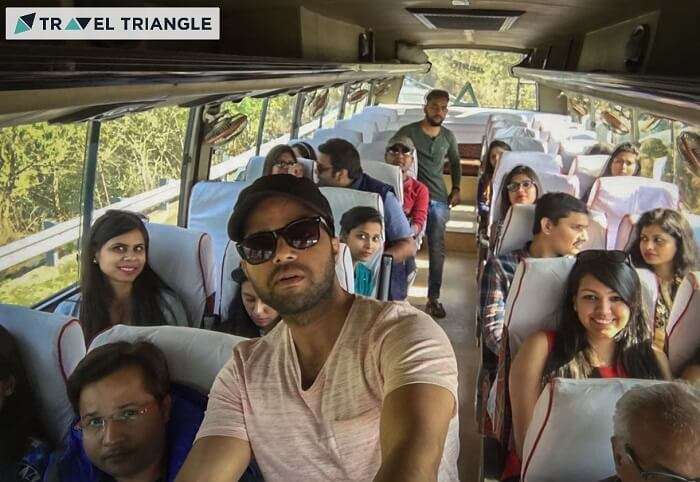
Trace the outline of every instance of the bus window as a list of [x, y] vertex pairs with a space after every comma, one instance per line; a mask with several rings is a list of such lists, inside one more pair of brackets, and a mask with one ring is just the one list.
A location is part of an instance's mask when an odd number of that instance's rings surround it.
[[322, 128], [329, 128], [334, 126], [337, 120], [343, 93], [343, 86], [329, 88], [329, 95], [322, 121]]
[[155, 109], [102, 123], [94, 200], [95, 209], [106, 208], [116, 208], [136, 211], [146, 214], [153, 223], [176, 224], [184, 139], [188, 114], [188, 108], [169, 107]]
[[263, 136], [260, 154], [265, 155], [273, 147], [278, 144], [282, 144], [288, 142], [293, 119], [294, 109], [296, 99], [296, 95], [292, 96], [285, 94], [281, 94], [270, 99], [263, 130]]
[[81, 218], [80, 203], [87, 129], [87, 124], [37, 124], [0, 128], [0, 227], [0, 302], [31, 306], [78, 281], [77, 242], [79, 238]]
[[349, 119], [356, 113], [360, 113], [364, 108], [367, 102], [370, 88], [370, 83], [359, 83], [351, 86], [348, 95], [348, 99], [345, 108], [344, 119]]
[[301, 118], [298, 137], [303, 138], [312, 137], [314, 132], [318, 129], [319, 120], [328, 102], [328, 98], [329, 94], [327, 89], [320, 89], [315, 91], [306, 93]]
[[[700, 215], [700, 169], [698, 169], [697, 158], [699, 151], [698, 146], [700, 139], [700, 130], [684, 124], [680, 122], [673, 121], [673, 131], [675, 135], [675, 153], [674, 174], [675, 182], [679, 187], [682, 202], [691, 213]], [[695, 154], [684, 152], [685, 148], [681, 149], [679, 145], [679, 137], [684, 135], [685, 143]], [[695, 156], [695, 160], [686, 158], [689, 156]]]
[[221, 110], [229, 114], [245, 114], [248, 120], [245, 130], [232, 141], [221, 148], [213, 151], [210, 175], [210, 179], [235, 180], [245, 167], [249, 159], [255, 155], [255, 150], [258, 130], [264, 99], [246, 98], [239, 102], [226, 102], [221, 106]]
[[645, 113], [639, 115], [638, 123], [641, 169], [640, 174], [643, 176], [665, 181], [673, 182], [673, 163], [674, 153], [672, 132], [670, 120]]
[[622, 106], [605, 101], [595, 100], [594, 103], [595, 106], [596, 120], [595, 130], [598, 136], [598, 141], [609, 143], [615, 146], [623, 142], [632, 141], [632, 130], [631, 125], [632, 113], [630, 108]]

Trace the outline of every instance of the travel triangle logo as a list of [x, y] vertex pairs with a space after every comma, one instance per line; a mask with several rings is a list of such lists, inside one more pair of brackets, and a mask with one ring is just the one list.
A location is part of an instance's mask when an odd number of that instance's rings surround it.
[[18, 34], [26, 32], [32, 29], [36, 16], [36, 12], [18, 17], [20, 18], [17, 21], [14, 33]]

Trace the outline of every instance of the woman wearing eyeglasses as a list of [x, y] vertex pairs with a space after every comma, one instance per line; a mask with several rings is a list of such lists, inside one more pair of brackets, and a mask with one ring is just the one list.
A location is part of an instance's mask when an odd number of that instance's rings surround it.
[[495, 140], [490, 143], [480, 167], [481, 172], [478, 183], [477, 190], [478, 213], [482, 215], [489, 211], [493, 176], [498, 163], [503, 153], [511, 150], [510, 146], [504, 142], [499, 140]]
[[541, 331], [527, 338], [514, 359], [509, 376], [510, 402], [512, 409], [513, 434], [517, 453], [521, 455], [525, 436], [537, 400], [546, 384], [556, 377], [581, 379], [592, 378], [613, 378], [670, 379], [671, 375], [668, 361], [662, 350], [653, 347], [643, 309], [640, 279], [625, 252], [590, 250], [579, 254], [568, 278], [557, 331]]
[[659, 292], [654, 314], [654, 344], [660, 349], [664, 348], [666, 333], [666, 327], [677, 291], [683, 279], [688, 272], [694, 269], [697, 261], [696, 245], [692, 230], [688, 222], [682, 214], [673, 210], [659, 208], [644, 213], [637, 222], [632, 244], [630, 244], [630, 254], [635, 266], [652, 270], [657, 277]]
[[502, 224], [508, 211], [512, 205], [529, 205], [534, 204], [543, 193], [539, 178], [533, 169], [527, 166], [522, 165], [518, 165], [511, 170], [505, 177], [502, 184], [500, 196], [501, 202], [500, 218], [494, 221], [489, 238], [493, 246], [497, 240]]
[[41, 481], [48, 465], [51, 450], [43, 440], [45, 431], [38, 417], [39, 411], [32, 393], [28, 378], [17, 346], [13, 337], [4, 327], [0, 326], [0, 481], [19, 482]]
[[265, 158], [263, 170], [263, 176], [281, 174], [290, 174], [296, 177], [303, 177], [304, 172], [303, 167], [298, 161], [295, 151], [289, 146], [285, 145], [277, 145], [271, 149]]

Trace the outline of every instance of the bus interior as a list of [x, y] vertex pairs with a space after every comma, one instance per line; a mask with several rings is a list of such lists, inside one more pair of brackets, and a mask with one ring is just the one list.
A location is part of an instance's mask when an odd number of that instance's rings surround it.
[[[452, 342], [459, 368], [460, 481], [497, 480], [500, 474], [499, 448], [490, 441], [480, 415], [489, 401], [490, 380], [484, 378], [484, 364], [493, 363], [484, 347], [479, 321], [479, 279], [487, 256], [518, 248], [532, 235], [521, 223], [533, 214], [512, 208], [497, 239], [488, 237], [490, 220], [478, 217], [477, 186], [488, 144], [505, 135], [503, 129], [520, 129], [512, 147], [519, 161], [544, 158], [557, 164], [558, 189], [579, 197], [608, 188], [597, 180], [604, 160], [586, 153], [594, 144], [632, 142], [641, 147], [641, 184], [670, 193], [671, 205], [655, 205], [657, 197], [644, 197], [642, 187], [609, 194], [625, 200], [596, 207], [605, 211], [589, 244], [600, 249], [625, 249], [638, 215], [659, 206], [683, 211], [700, 243], [700, 107], [698, 4], [695, 0], [560, 0], [556, 2], [473, 0], [447, 2], [394, 0], [362, 1], [280, 0], [217, 2], [151, 0], [148, 7], [219, 6], [222, 37], [217, 41], [1, 41], [0, 55], [0, 324], [10, 326], [10, 318], [34, 322], [38, 311], [52, 313], [79, 291], [79, 247], [92, 222], [110, 208], [144, 213], [168, 283], [186, 293], [187, 310], [202, 330], [225, 310], [234, 287], [222, 281], [231, 264], [226, 223], [240, 189], [262, 175], [262, 160], [272, 147], [299, 139], [315, 146], [337, 136], [352, 142], [360, 153], [364, 169], [401, 188], [394, 175], [371, 167], [383, 162], [387, 141], [401, 126], [424, 119], [424, 95], [435, 87], [450, 91], [449, 113], [443, 125], [456, 135], [461, 161], [461, 203], [452, 209], [445, 237], [446, 255], [442, 300], [448, 317], [438, 321]], [[590, 448], [544, 430], [538, 453], [532, 446], [522, 480], [591, 480], [601, 474], [590, 464], [611, 467], [612, 459], [595, 451], [587, 464]], [[483, 102], [489, 88], [478, 87], [466, 63], [434, 60], [440, 51], [467, 51], [513, 54], [517, 60], [502, 75], [510, 90], [508, 106]], [[520, 300], [508, 298], [506, 319], [550, 315], [559, 300], [541, 300], [552, 282], [545, 273], [533, 278], [521, 271], [515, 276], [531, 282]], [[671, 317], [700, 328], [700, 273], [694, 271], [684, 280], [687, 296], [676, 298]], [[407, 300], [422, 310], [427, 296], [428, 253], [424, 243], [416, 258], [416, 273]], [[666, 349], [673, 368], [682, 365], [700, 345], [700, 329], [694, 327], [683, 338], [680, 356]], [[40, 6], [99, 7], [100, 1], [43, 1]], [[552, 414], [579, 426], [576, 413], [558, 413]], [[65, 316], [53, 314], [51, 323], [65, 323]], [[450, 69], [464, 72], [446, 82]], [[121, 6], [142, 7], [140, 2], [126, 1]], [[560, 459], [553, 469], [542, 460]], [[450, 171], [445, 166], [444, 181], [450, 186]], [[307, 175], [315, 177], [312, 160]]]

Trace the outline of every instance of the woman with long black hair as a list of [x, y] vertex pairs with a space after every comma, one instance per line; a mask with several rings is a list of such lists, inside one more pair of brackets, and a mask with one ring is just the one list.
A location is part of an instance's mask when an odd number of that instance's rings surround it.
[[479, 178], [477, 189], [477, 203], [480, 216], [488, 213], [490, 206], [492, 183], [495, 170], [503, 153], [511, 150], [510, 146], [504, 142], [499, 140], [495, 140], [491, 142], [481, 163], [481, 174]]
[[0, 482], [38, 482], [42, 480], [49, 462], [50, 449], [45, 440], [45, 430], [40, 421], [39, 413], [17, 345], [13, 337], [4, 327], [0, 326]]
[[237, 283], [239, 288], [229, 306], [227, 319], [215, 326], [214, 330], [248, 338], [254, 338], [264, 335], [273, 329], [280, 320], [278, 312], [262, 301], [255, 291], [253, 285], [247, 278], [242, 268], [238, 267], [231, 274], [233, 280]]
[[95, 222], [91, 229], [81, 256], [81, 298], [79, 308], [79, 317], [88, 346], [98, 334], [116, 324], [141, 325], [175, 325], [188, 326], [187, 313], [181, 300], [157, 275], [147, 263], [149, 236], [141, 218], [136, 213], [117, 210], [109, 210]]

